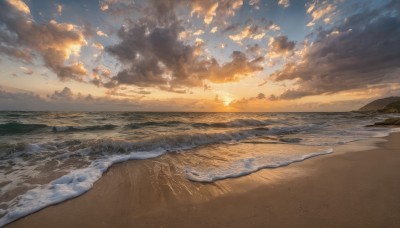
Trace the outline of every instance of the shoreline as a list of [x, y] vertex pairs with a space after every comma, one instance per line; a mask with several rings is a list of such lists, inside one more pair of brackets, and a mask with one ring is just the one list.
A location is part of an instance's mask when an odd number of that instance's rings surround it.
[[[190, 182], [181, 175], [174, 173], [173, 155], [166, 155], [155, 159], [140, 161], [130, 161], [112, 166], [94, 185], [90, 191], [78, 197], [47, 208], [10, 223], [7, 227], [49, 227], [94, 226], [99, 227], [120, 226], [148, 227], [185, 227], [189, 226], [202, 227], [242, 227], [246, 225], [251, 227], [270, 226], [351, 226], [372, 225], [390, 227], [400, 225], [400, 198], [397, 194], [400, 190], [400, 174], [396, 174], [395, 167], [400, 165], [400, 154], [394, 153], [400, 150], [400, 133], [393, 133], [385, 138], [388, 142], [383, 142], [382, 138], [374, 138], [337, 147], [332, 154], [317, 157], [275, 169], [265, 169], [239, 178], [227, 179], [208, 184]], [[382, 183], [391, 185], [391, 188], [382, 188]], [[374, 211], [375, 217], [367, 209]], [[379, 169], [370, 170], [371, 166]], [[382, 164], [390, 164], [390, 167]]]

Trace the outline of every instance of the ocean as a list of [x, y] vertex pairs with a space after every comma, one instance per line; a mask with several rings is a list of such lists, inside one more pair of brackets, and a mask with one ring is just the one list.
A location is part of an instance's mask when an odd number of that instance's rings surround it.
[[335, 152], [335, 146], [369, 138], [385, 136], [396, 129], [379, 127], [364, 127], [396, 115], [349, 113], [155, 113], [133, 112], [0, 112], [0, 226], [53, 204], [78, 196], [91, 189], [93, 185], [111, 165], [128, 160], [143, 159], [150, 159], [167, 154], [186, 154], [179, 163], [177, 171], [191, 181], [208, 183], [228, 178], [235, 178], [255, 172], [261, 169], [276, 168], [317, 156]]

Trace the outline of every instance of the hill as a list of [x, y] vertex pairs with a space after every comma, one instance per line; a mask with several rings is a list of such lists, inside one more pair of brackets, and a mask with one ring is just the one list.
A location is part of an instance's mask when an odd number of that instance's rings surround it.
[[388, 98], [379, 99], [371, 102], [359, 109], [358, 111], [365, 112], [375, 112], [380, 110], [384, 110], [389, 104], [400, 102], [400, 97], [386, 97]]
[[395, 102], [391, 103], [384, 107], [386, 108], [383, 109], [378, 111], [381, 111], [379, 112], [390, 113], [400, 113], [400, 101]]

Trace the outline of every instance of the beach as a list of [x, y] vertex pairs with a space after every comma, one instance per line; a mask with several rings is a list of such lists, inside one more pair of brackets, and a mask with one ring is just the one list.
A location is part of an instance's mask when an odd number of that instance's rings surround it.
[[175, 158], [183, 155], [165, 155], [156, 159], [130, 161], [112, 166], [94, 186], [90, 191], [78, 197], [47, 208], [11, 223], [6, 227], [400, 227], [400, 171], [400, 133], [394, 133], [382, 139], [372, 139], [337, 147], [334, 153], [310, 159], [275, 169], [264, 169], [246, 176], [222, 180], [212, 183], [202, 183], [192, 182], [186, 179], [174, 169], [173, 163]]
[[221, 1], [145, 0], [53, 1], [0, 0], [0, 65], [2, 70], [0, 80], [0, 227], [52, 228], [57, 227], [161, 227], [166, 228], [185, 227], [319, 227], [400, 227], [400, 0], [371, 0], [365, 1], [319, 0], [225, 0]]

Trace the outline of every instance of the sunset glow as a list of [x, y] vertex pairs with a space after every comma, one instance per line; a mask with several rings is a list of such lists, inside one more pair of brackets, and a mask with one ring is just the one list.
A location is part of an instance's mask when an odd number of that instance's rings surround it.
[[400, 155], [400, 12], [400, 0], [0, 0], [0, 227], [250, 227], [396, 227], [400, 227]]
[[179, 0], [159, 1], [131, 1], [109, 0], [74, 2], [68, 1], [40, 1], [2, 0], [0, 7], [0, 64], [2, 68], [0, 80], [0, 108], [6, 110], [68, 110], [185, 111], [226, 111], [227, 106], [232, 111], [347, 111], [355, 109], [376, 98], [399, 95], [399, 74], [400, 42], [398, 1], [391, 0], [366, 2], [360, 0], [338, 1], [319, 1], [309, 0], [293, 1], [263, 0], [183, 1]]

